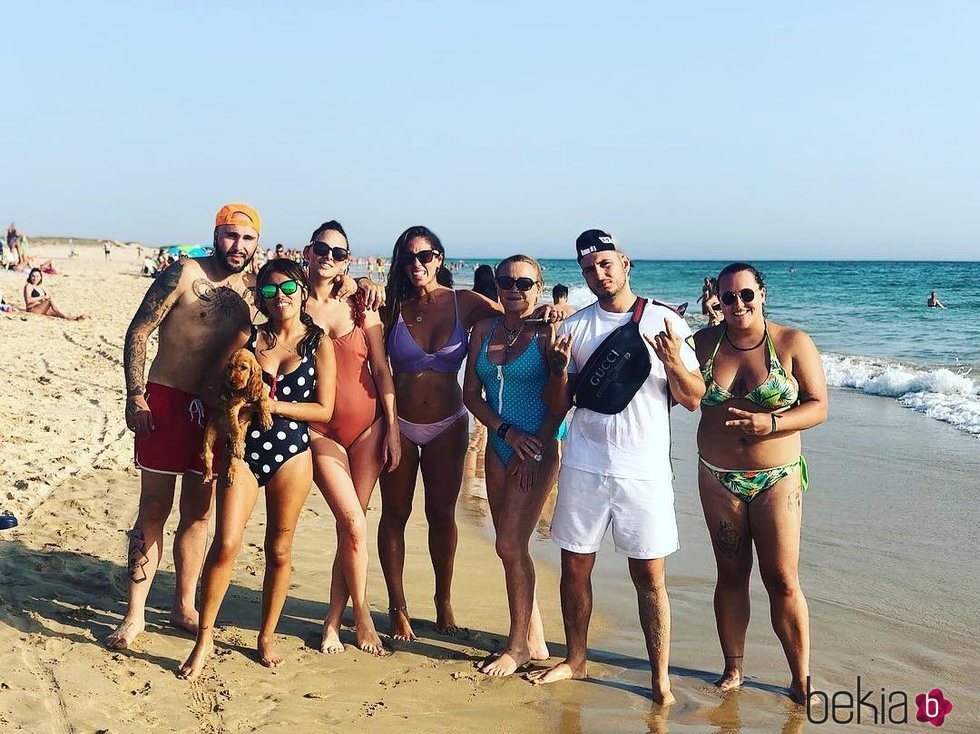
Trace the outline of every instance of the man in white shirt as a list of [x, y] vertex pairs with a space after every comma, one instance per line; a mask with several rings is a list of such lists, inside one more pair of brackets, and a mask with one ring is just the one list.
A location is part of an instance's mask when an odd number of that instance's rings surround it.
[[[668, 307], [651, 300], [643, 309], [638, 328], [655, 355], [649, 374], [626, 406], [618, 413], [608, 414], [578, 406], [570, 427], [559, 477], [559, 493], [550, 534], [562, 550], [561, 598], [568, 657], [550, 669], [531, 674], [528, 679], [537, 684], [586, 677], [588, 627], [592, 609], [591, 573], [600, 542], [611, 524], [616, 551], [627, 556], [631, 577], [637, 591], [640, 618], [652, 671], [652, 700], [663, 705], [673, 702], [668, 675], [670, 616], [664, 577], [665, 557], [679, 548], [674, 510], [670, 455], [669, 407], [672, 400], [695, 411], [705, 390], [686, 322]], [[585, 280], [598, 301], [564, 320], [549, 352], [550, 374], [544, 396], [553, 412], [564, 414], [571, 406], [575, 376], [611, 332], [629, 322], [638, 299], [629, 286], [630, 259], [618, 249], [612, 236], [601, 230], [586, 230], [576, 241], [577, 255]]]

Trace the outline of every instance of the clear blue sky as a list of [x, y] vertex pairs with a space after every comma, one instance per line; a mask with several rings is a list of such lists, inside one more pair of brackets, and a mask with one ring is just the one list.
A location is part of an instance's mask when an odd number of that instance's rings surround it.
[[973, 2], [781, 2], [752, 3], [583, 3], [437, 2], [331, 3], [267, 2], [73, 3], [23, 2], [5, 5], [0, 42], [0, 84], [6, 99], [0, 119], [0, 224], [13, 220], [28, 234], [98, 236], [155, 243], [209, 241], [215, 210], [229, 199], [250, 202], [264, 215], [263, 244], [301, 244], [324, 218], [340, 218], [360, 252], [386, 252], [404, 227], [424, 223], [441, 235], [451, 257], [523, 251], [542, 256], [571, 256], [575, 234], [591, 226], [608, 227], [637, 257], [976, 259], [980, 250], [980, 4]]

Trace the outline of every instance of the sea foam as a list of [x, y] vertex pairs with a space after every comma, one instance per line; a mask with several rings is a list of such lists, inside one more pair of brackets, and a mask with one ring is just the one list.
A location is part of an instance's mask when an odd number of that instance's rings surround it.
[[896, 398], [901, 404], [935, 419], [949, 423], [966, 432], [980, 436], [980, 385], [967, 371], [955, 372], [947, 368], [928, 369], [874, 358], [827, 353], [822, 356], [828, 384], [837, 387], [854, 389], [872, 395]]

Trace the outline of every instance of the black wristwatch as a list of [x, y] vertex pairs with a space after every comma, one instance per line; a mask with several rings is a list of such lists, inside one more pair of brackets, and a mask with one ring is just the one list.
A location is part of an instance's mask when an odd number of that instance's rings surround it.
[[509, 423], [505, 421], [500, 424], [496, 430], [496, 433], [501, 440], [505, 440], [507, 431], [512, 427]]

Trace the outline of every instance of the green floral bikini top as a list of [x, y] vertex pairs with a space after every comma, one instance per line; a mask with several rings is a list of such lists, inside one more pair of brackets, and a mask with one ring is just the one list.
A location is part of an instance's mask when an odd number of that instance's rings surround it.
[[723, 331], [710, 357], [701, 369], [706, 385], [706, 392], [701, 401], [702, 406], [717, 406], [729, 400], [739, 398], [748, 400], [768, 411], [774, 411], [791, 406], [797, 402], [799, 395], [798, 381], [785, 371], [779, 360], [767, 329], [765, 337], [769, 355], [769, 373], [766, 380], [746, 395], [738, 396], [721, 386], [713, 380], [713, 362], [727, 331], [727, 326]]

